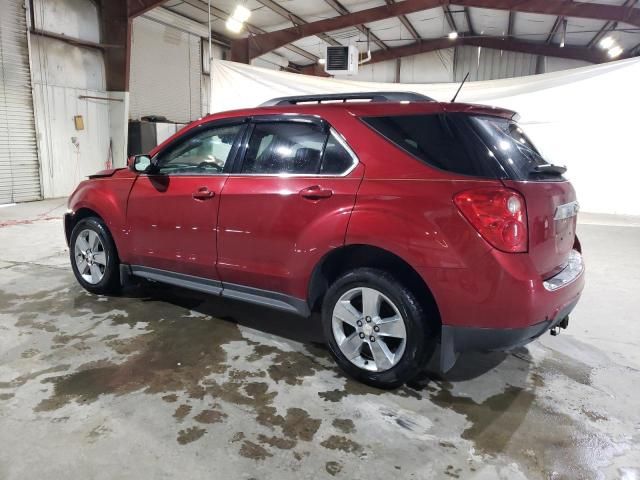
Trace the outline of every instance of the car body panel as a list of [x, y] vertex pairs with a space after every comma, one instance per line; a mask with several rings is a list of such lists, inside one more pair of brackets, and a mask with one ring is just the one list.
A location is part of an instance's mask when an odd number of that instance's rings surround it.
[[[173, 176], [161, 175], [139, 175], [130, 193], [127, 211], [127, 222], [130, 233], [128, 247], [130, 254], [130, 263], [190, 275], [211, 279], [219, 279], [216, 269], [217, 251], [217, 219], [221, 193], [228, 176], [223, 174], [197, 176], [177, 175]], [[192, 195], [205, 190], [212, 193], [212, 197], [196, 198]]]
[[[299, 298], [306, 298], [308, 281], [317, 262], [329, 251], [343, 245], [349, 218], [355, 202], [355, 197], [364, 172], [364, 167], [359, 165], [345, 177], [240, 175], [230, 176], [222, 192], [219, 221], [219, 248], [218, 269], [222, 281], [273, 291], [277, 291]], [[304, 189], [316, 186], [333, 191], [330, 197], [316, 200], [304, 198], [299, 193]]]

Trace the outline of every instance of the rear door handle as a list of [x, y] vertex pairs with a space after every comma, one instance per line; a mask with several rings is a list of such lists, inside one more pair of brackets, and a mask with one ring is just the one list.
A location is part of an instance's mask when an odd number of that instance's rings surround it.
[[333, 194], [333, 190], [324, 188], [318, 185], [314, 185], [300, 190], [299, 195], [303, 197], [308, 199], [315, 200], [323, 199], [331, 197]]
[[215, 196], [215, 192], [211, 191], [206, 187], [200, 187], [197, 191], [192, 194], [193, 199], [202, 200], [212, 198]]

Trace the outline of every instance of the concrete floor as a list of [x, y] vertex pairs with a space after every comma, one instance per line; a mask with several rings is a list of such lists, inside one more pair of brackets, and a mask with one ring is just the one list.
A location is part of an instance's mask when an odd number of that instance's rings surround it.
[[404, 478], [551, 479], [640, 478], [640, 413], [638, 397], [640, 321], [640, 225], [632, 219], [583, 215], [579, 229], [588, 267], [588, 286], [567, 330], [558, 337], [545, 336], [525, 349], [508, 354], [474, 354], [461, 357], [455, 369], [442, 377], [429, 368], [415, 385], [392, 392], [377, 391], [343, 377], [323, 348], [317, 319], [306, 320], [263, 309], [152, 284], [131, 290], [121, 297], [97, 297], [82, 291], [70, 272], [60, 219], [65, 201], [57, 200], [0, 208], [0, 479], [80, 478], [228, 478], [233, 479]]

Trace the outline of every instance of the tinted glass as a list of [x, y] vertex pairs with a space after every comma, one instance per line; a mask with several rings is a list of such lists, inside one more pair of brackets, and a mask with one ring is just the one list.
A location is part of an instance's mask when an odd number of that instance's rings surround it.
[[267, 174], [279, 174], [283, 173], [296, 174], [313, 174], [318, 173], [321, 164], [323, 148], [327, 139], [327, 131], [322, 127], [314, 124], [291, 122], [283, 122], [263, 123], [256, 123], [250, 139], [242, 169], [242, 173]]
[[466, 122], [466, 115], [446, 114], [434, 114], [432, 115], [418, 115], [375, 117], [368, 117], [363, 119], [367, 124], [396, 145], [419, 159], [437, 168], [447, 171], [475, 177], [498, 178], [504, 176], [504, 172], [495, 158], [487, 149], [476, 132], [474, 132]]
[[353, 165], [354, 161], [351, 155], [336, 138], [332, 133], [327, 141], [323, 157], [320, 173], [327, 175], [338, 175], [344, 173]]
[[485, 116], [471, 116], [470, 120], [487, 145], [505, 167], [513, 173], [513, 177], [517, 179], [530, 179], [530, 177], [551, 177], [555, 179], [562, 178], [559, 174], [547, 174], [543, 172], [536, 172], [536, 168], [548, 164], [520, 126], [513, 121], [507, 119]]
[[196, 175], [217, 174], [222, 172], [229, 158], [235, 139], [243, 126], [238, 124], [233, 126], [224, 126], [208, 129], [193, 136], [171, 147], [166, 151], [160, 154], [157, 165], [160, 173], [175, 175]]

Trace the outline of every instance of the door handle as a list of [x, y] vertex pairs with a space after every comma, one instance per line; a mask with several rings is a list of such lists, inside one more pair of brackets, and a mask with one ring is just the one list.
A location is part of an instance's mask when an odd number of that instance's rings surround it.
[[215, 192], [211, 191], [206, 187], [200, 187], [197, 191], [192, 194], [193, 199], [202, 200], [212, 198], [215, 196]]
[[323, 199], [331, 197], [333, 195], [333, 191], [331, 189], [323, 188], [318, 185], [314, 185], [300, 190], [299, 195], [303, 197], [308, 199], [315, 200]]

